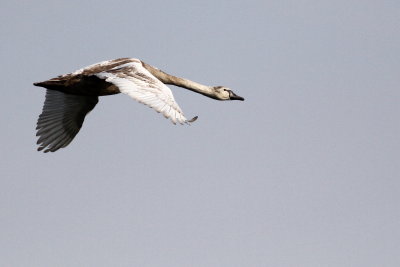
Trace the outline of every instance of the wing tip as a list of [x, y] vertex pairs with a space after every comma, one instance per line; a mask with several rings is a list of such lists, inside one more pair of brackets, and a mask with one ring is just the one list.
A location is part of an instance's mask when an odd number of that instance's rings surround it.
[[198, 118], [198, 116], [196, 116], [191, 119], [186, 121], [187, 123], [191, 123], [196, 121]]

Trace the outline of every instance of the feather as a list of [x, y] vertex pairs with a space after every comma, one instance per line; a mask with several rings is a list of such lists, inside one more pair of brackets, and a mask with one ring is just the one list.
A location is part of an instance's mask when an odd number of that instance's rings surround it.
[[37, 136], [39, 136], [37, 143], [39, 146], [38, 150], [47, 149], [43, 152], [53, 152], [70, 143], [79, 131], [83, 123], [85, 116], [94, 108], [98, 101], [98, 96], [92, 96], [70, 95], [61, 92], [47, 89], [46, 97], [42, 112], [37, 123]]

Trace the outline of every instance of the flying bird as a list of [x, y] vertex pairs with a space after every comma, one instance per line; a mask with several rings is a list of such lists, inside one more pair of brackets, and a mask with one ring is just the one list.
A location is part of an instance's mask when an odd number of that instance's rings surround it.
[[46, 81], [34, 83], [34, 85], [47, 88], [43, 109], [37, 121], [38, 151], [53, 152], [68, 145], [78, 133], [84, 121], [85, 117], [97, 104], [99, 96], [103, 96], [123, 93], [161, 113], [173, 123], [188, 124], [196, 120], [197, 116], [189, 120], [185, 116], [175, 100], [171, 91], [165, 84], [170, 84], [187, 89], [217, 100], [244, 100], [244, 98], [237, 95], [229, 88], [222, 86], [207, 86], [186, 79], [173, 76], [162, 71], [140, 60], [132, 58], [121, 58], [112, 60], [104, 61]]

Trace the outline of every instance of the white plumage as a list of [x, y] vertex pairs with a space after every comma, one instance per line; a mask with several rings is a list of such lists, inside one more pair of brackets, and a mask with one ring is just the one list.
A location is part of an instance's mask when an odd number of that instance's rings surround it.
[[175, 124], [178, 122], [183, 124], [188, 122], [174, 98], [171, 90], [164, 84], [155, 77], [138, 62], [131, 62], [114, 68], [108, 71], [98, 73], [96, 76], [118, 87], [120, 92], [128, 95], [137, 101], [150, 107], [161, 113]]
[[52, 79], [33, 84], [47, 89], [45, 102], [37, 123], [38, 151], [53, 152], [68, 145], [79, 131], [87, 114], [94, 108], [98, 101], [98, 96], [102, 96], [123, 93], [152, 108], [174, 123], [187, 124], [196, 120], [197, 116], [188, 121], [176, 101], [171, 91], [165, 84], [171, 84], [185, 88], [218, 100], [245, 100], [235, 94], [228, 88], [220, 86], [215, 87], [202, 85], [189, 80], [172, 76], [137, 59], [129, 58], [121, 58], [113, 60], [104, 61]]

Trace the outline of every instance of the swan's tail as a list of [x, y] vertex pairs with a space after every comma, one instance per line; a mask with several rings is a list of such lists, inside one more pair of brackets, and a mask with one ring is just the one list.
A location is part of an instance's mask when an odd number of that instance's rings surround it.
[[58, 88], [65, 87], [66, 85], [66, 80], [59, 79], [55, 78], [55, 79], [48, 80], [46, 81], [33, 83], [33, 85], [46, 88], [55, 90]]

